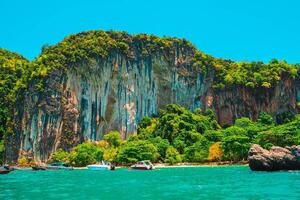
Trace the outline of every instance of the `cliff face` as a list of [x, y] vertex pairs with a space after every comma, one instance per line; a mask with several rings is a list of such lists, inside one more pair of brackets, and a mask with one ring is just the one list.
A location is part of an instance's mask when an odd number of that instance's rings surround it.
[[281, 114], [290, 112], [295, 114], [299, 111], [296, 103], [300, 101], [300, 85], [299, 80], [295, 80], [288, 78], [283, 77], [274, 87], [268, 89], [264, 88], [250, 89], [245, 87], [239, 86], [228, 88], [224, 90], [209, 90], [207, 95], [205, 104], [206, 108], [213, 108], [216, 112], [218, 120], [221, 126], [225, 126], [232, 125], [236, 119], [243, 117], [248, 117], [253, 120], [257, 120], [259, 112], [266, 112], [272, 114], [276, 121], [276, 116]]
[[[153, 44], [149, 45], [149, 37], [147, 41], [141, 44], [131, 40], [129, 47], [129, 54], [109, 48], [105, 57], [97, 55], [104, 53], [98, 49], [93, 51], [93, 57], [87, 62], [76, 54], [70, 56], [69, 52], [77, 51], [81, 46], [74, 49], [63, 50], [55, 55], [67, 54], [76, 61], [66, 63], [64, 68], [54, 68], [42, 78], [44, 85], [42, 91], [37, 89], [38, 79], [32, 79], [22, 101], [17, 102], [17, 113], [14, 118], [15, 124], [14, 133], [7, 138], [5, 154], [6, 162], [12, 162], [17, 160], [19, 156], [31, 157], [37, 162], [46, 162], [54, 151], [60, 148], [67, 150], [86, 140], [97, 140], [102, 139], [103, 135], [111, 130], [117, 130], [121, 132], [123, 138], [127, 138], [130, 134], [136, 132], [137, 124], [143, 116], [156, 114], [158, 110], [168, 104], [175, 103], [193, 110], [197, 108], [205, 109], [210, 108], [215, 109], [220, 125], [231, 125], [235, 119], [244, 116], [256, 119], [260, 111], [265, 111], [275, 115], [286, 111], [297, 112], [296, 104], [300, 99], [300, 85], [294, 78], [284, 78], [274, 86], [268, 89], [251, 89], [241, 86], [233, 86], [220, 90], [213, 89], [215, 71], [205, 59], [199, 63], [206, 68], [205, 72], [194, 66], [196, 49], [188, 45], [182, 45], [182, 41], [174, 40], [171, 46], [159, 46], [154, 48]], [[42, 54], [37, 60], [34, 66], [40, 66], [50, 60], [52, 66], [57, 64], [57, 58], [50, 54]], [[148, 49], [155, 48], [151, 52], [145, 53]], [[124, 46], [123, 41], [117, 44]], [[74, 41], [73, 36], [68, 39]], [[84, 53], [91, 53], [90, 49]], [[160, 42], [159, 38], [154, 38]]]
[[46, 80], [44, 93], [36, 92], [33, 86], [27, 94], [23, 105], [20, 105], [20, 113], [17, 124], [19, 125], [17, 132], [12, 140], [17, 141], [17, 145], [8, 145], [7, 155], [9, 160], [16, 160], [18, 154], [32, 157], [37, 161], [46, 161], [53, 152], [59, 148], [68, 149], [85, 140], [100, 140], [108, 130], [119, 130], [124, 138], [135, 132], [139, 121], [143, 116], [155, 114], [159, 109], [170, 103], [176, 103], [188, 107], [192, 110], [201, 106], [200, 98], [210, 84], [201, 73], [190, 68], [189, 62], [190, 56], [186, 49], [176, 51], [174, 57], [166, 57], [160, 53], [144, 59], [127, 60], [123, 55], [114, 54], [104, 61], [95, 61], [93, 65], [79, 64], [66, 71], [60, 70], [53, 71]]

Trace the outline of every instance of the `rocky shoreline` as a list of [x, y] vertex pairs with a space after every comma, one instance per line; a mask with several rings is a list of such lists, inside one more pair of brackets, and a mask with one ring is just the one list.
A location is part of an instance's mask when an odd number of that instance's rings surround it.
[[264, 149], [260, 145], [254, 144], [250, 149], [248, 155], [249, 166], [251, 170], [256, 171], [266, 171], [289, 170], [300, 170], [300, 146], [292, 146], [283, 148], [283, 147], [274, 146], [269, 150]]
[[[249, 165], [249, 168], [253, 171], [267, 171], [290, 170], [300, 170], [300, 145], [296, 146], [296, 145], [284, 147], [274, 146], [269, 150], [265, 149], [257, 144], [253, 144], [250, 149], [248, 153], [248, 161], [223, 161], [215, 162], [193, 163], [180, 163], [172, 165], [165, 163], [154, 163], [155, 168], [166, 168], [201, 167], [212, 167], [220, 166], [243, 165]], [[29, 167], [12, 166], [14, 169], [23, 170], [29, 169]], [[118, 165], [117, 168], [126, 168], [131, 165]], [[82, 169], [86, 169], [86, 167], [75, 167], [73, 168], [78, 170]]]

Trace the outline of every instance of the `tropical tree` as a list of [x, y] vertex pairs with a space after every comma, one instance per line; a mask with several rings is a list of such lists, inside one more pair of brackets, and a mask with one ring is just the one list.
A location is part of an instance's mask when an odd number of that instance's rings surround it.
[[104, 135], [104, 140], [108, 142], [109, 144], [110, 145], [114, 147], [118, 147], [121, 143], [122, 142], [121, 138], [121, 134], [117, 131], [113, 131], [109, 132], [110, 133]]
[[166, 151], [165, 162], [171, 164], [176, 164], [182, 162], [182, 157], [177, 150], [173, 147], [169, 147]]
[[156, 161], [158, 154], [157, 148], [150, 142], [145, 140], [137, 140], [139, 141], [134, 141], [128, 142], [123, 146], [120, 148], [119, 153], [117, 157], [118, 162], [123, 163], [134, 163], [138, 161], [145, 160], [147, 160]]
[[103, 159], [103, 149], [102, 149], [98, 147], [93, 143], [89, 142], [87, 142], [85, 143], [79, 144], [79, 145], [75, 147], [73, 151], [71, 151], [69, 158], [70, 162], [75, 166], [84, 166], [95, 163], [95, 162], [100, 161]]

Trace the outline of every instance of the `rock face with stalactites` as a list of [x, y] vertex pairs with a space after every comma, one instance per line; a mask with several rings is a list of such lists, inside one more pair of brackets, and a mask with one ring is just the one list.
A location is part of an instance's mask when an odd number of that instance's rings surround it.
[[[282, 75], [277, 83], [268, 88], [261, 87], [251, 88], [241, 85], [229, 85], [222, 89], [215, 89], [215, 84], [219, 79], [207, 56], [201, 57], [200, 67], [194, 67], [197, 50], [185, 40], [173, 39], [168, 39], [166, 44], [162, 38], [143, 35], [138, 37], [122, 33], [92, 31], [70, 36], [60, 43], [43, 52], [36, 60], [35, 64], [43, 72], [46, 62], [50, 70], [47, 75], [34, 79], [29, 83], [28, 88], [17, 103], [13, 121], [14, 121], [13, 133], [6, 138], [4, 158], [7, 163], [15, 163], [21, 157], [33, 158], [34, 162], [41, 164], [50, 160], [53, 153], [59, 149], [69, 151], [75, 146], [85, 141], [94, 141], [101, 140], [105, 134], [112, 130], [118, 130], [124, 139], [137, 132], [137, 126], [143, 116], [156, 115], [160, 109], [164, 109], [166, 105], [174, 103], [186, 107], [193, 111], [198, 108], [202, 110], [211, 109], [215, 111], [220, 126], [231, 126], [239, 117], [248, 117], [255, 121], [258, 117], [259, 112], [266, 112], [275, 117], [279, 114], [287, 112], [296, 113], [300, 112], [296, 102], [300, 102], [300, 78], [294, 79], [286, 75]], [[128, 49], [124, 51], [124, 41], [126, 42]], [[90, 42], [92, 42], [91, 48], [86, 48]]]
[[300, 146], [293, 146], [282, 148], [284, 147], [273, 146], [269, 151], [261, 147], [260, 145], [254, 144], [250, 149], [248, 155], [249, 167], [254, 171], [265, 171], [288, 170], [300, 170]]

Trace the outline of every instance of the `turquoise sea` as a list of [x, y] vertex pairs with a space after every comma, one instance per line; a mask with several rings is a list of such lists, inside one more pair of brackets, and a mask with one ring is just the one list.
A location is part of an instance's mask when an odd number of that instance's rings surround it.
[[14, 171], [7, 175], [0, 175], [0, 200], [13, 199], [104, 199], [112, 199], [116, 200], [123, 199], [166, 199], [170, 200], [197, 199], [251, 199], [255, 200], [260, 199], [300, 199], [300, 171], [288, 172], [253, 172], [246, 166], [228, 166], [224, 167], [202, 167], [180, 168], [167, 168], [150, 171], [141, 171], [122, 169], [111, 171], [94, 171], [84, 170], [62, 171]]

